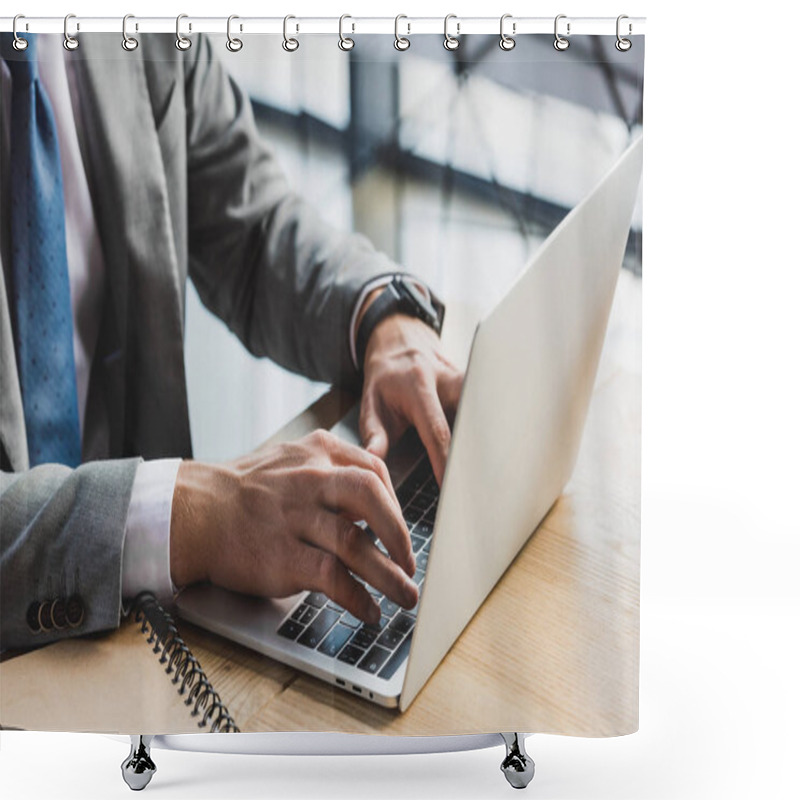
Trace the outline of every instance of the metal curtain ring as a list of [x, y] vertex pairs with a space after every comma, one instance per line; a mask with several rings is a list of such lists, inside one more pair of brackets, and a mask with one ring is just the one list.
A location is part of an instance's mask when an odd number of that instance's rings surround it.
[[[406, 15], [402, 14], [395, 17], [395, 27], [394, 25], [395, 36], [394, 47], [399, 51], [406, 51], [410, 46], [410, 39], [399, 36], [399, 21], [402, 19], [407, 19]], [[407, 32], [410, 36], [410, 24], [407, 22]]]
[[[615, 44], [616, 49], [621, 52], [625, 52], [631, 49], [632, 43], [630, 39], [622, 37], [620, 31], [620, 24], [623, 19], [629, 19], [628, 15], [621, 15], [617, 17], [616, 28], [616, 34], [617, 40]], [[632, 27], [629, 21], [628, 28], [628, 34], [630, 35], [632, 31]]]
[[[180, 30], [180, 24], [182, 19], [188, 18], [188, 14], [179, 14], [176, 19], [176, 40], [175, 44], [176, 48], [182, 51], [188, 50], [192, 44], [191, 40], [185, 36], [183, 36]], [[189, 28], [191, 33], [191, 22]]]
[[511, 14], [503, 14], [500, 20], [500, 37], [499, 46], [502, 50], [507, 51], [514, 49], [516, 42], [513, 37], [516, 33], [516, 23], [512, 21], [512, 35], [510, 36], [506, 34], [504, 29], [505, 25], [505, 20], [513, 18]]
[[[452, 51], [458, 49], [460, 42], [457, 38], [449, 34], [448, 29], [448, 24], [450, 19], [457, 19], [456, 14], [449, 14], [445, 17], [444, 24], [444, 36], [443, 45], [447, 50]], [[460, 22], [456, 22], [456, 35], [460, 35]]]
[[[18, 21], [21, 19], [25, 19], [25, 15], [19, 14], [13, 17], [12, 32], [13, 30], [13, 39], [12, 46], [17, 51], [24, 51], [28, 46], [28, 41], [18, 35]], [[26, 32], [27, 30], [27, 22], [26, 24]]]
[[[561, 36], [558, 29], [560, 20], [568, 18], [564, 14], [560, 14], [555, 17], [554, 26], [554, 46], [557, 51], [564, 51], [568, 48], [570, 43], [568, 39]], [[567, 36], [569, 36], [571, 32], [571, 24], [567, 21]]]
[[[339, 40], [338, 45], [341, 50], [346, 52], [353, 49], [355, 43], [353, 39], [348, 37], [345, 37], [343, 31], [343, 24], [346, 19], [353, 19], [349, 14], [343, 14], [339, 20]], [[355, 24], [351, 22], [351, 32], [355, 32]]]
[[[284, 18], [283, 29], [283, 41], [282, 46], [285, 51], [290, 52], [296, 51], [299, 47], [299, 43], [298, 39], [289, 37], [288, 34], [288, 24], [289, 20], [296, 19], [296, 17], [292, 15], [288, 15]], [[297, 25], [295, 30], [299, 31], [299, 25]]]
[[[242, 40], [238, 38], [232, 37], [231, 30], [231, 24], [234, 19], [239, 19], [238, 15], [229, 15], [227, 22], [227, 37], [226, 48], [231, 52], [237, 52], [241, 50], [243, 46]], [[240, 30], [241, 32], [241, 25]]]
[[[127, 30], [127, 21], [134, 18], [133, 14], [128, 14], [123, 17], [122, 28], [122, 40], [121, 44], [122, 48], [129, 52], [136, 50], [139, 44], [138, 39], [137, 39], [128, 35]], [[136, 28], [138, 31], [138, 23]]]
[[[67, 14], [64, 19], [64, 36], [63, 47], [68, 51], [74, 51], [79, 45], [78, 39], [70, 35], [68, 28], [69, 20], [76, 18], [76, 14]], [[77, 30], [79, 30], [79, 23], [77, 26]]]

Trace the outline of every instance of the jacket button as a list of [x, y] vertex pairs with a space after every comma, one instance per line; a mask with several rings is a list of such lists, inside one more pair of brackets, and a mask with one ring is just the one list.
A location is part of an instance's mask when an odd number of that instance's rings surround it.
[[52, 602], [50, 614], [53, 626], [57, 630], [62, 630], [67, 626], [66, 607], [64, 600], [61, 597]]
[[33, 601], [28, 607], [26, 615], [26, 619], [28, 626], [32, 633], [36, 634], [42, 631], [39, 621], [39, 609], [40, 605], [37, 601]]
[[81, 625], [84, 619], [84, 607], [82, 599], [79, 595], [75, 594], [68, 598], [66, 605], [66, 620], [68, 625], [72, 628], [76, 628]]
[[40, 627], [43, 632], [48, 632], [53, 629], [51, 613], [51, 603], [48, 601], [40, 602], [38, 614], [38, 620]]

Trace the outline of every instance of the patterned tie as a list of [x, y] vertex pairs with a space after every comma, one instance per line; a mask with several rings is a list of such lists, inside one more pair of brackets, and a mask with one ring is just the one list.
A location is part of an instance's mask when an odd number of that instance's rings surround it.
[[[81, 449], [73, 342], [73, 330], [66, 248], [65, 219], [61, 164], [54, 116], [49, 99], [39, 79], [35, 35], [30, 35], [27, 49], [6, 61], [12, 77], [10, 141], [11, 302], [16, 354], [24, 410], [30, 465], [56, 462], [75, 467], [81, 462]], [[3, 52], [11, 52], [9, 35], [3, 35]]]

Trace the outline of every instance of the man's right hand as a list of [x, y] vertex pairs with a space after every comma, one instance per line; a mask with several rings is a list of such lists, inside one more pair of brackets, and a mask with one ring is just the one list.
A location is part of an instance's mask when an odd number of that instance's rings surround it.
[[[404, 608], [412, 608], [418, 602], [418, 589], [411, 579], [416, 568], [409, 535], [384, 462], [378, 457], [320, 430], [292, 443], [260, 448], [253, 453], [220, 465], [185, 460], [179, 468], [173, 500], [170, 536], [170, 563], [172, 579], [178, 588], [203, 580], [238, 592], [269, 597], [285, 597], [302, 590], [320, 591], [364, 621], [377, 624], [381, 610], [366, 588], [349, 573], [354, 573]], [[390, 556], [386, 557], [356, 522], [364, 520], [383, 543]]]

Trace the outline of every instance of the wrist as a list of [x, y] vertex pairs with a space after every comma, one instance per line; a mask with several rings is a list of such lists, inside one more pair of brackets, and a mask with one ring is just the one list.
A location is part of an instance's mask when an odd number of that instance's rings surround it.
[[178, 470], [173, 498], [170, 531], [170, 570], [173, 583], [179, 589], [191, 584], [210, 580], [211, 566], [214, 562], [219, 544], [225, 533], [225, 516], [220, 499], [226, 496], [232, 477], [231, 471], [223, 466], [188, 460], [182, 462]]
[[383, 319], [374, 328], [367, 343], [362, 369], [366, 372], [369, 365], [380, 362], [390, 354], [399, 355], [418, 348], [430, 339], [434, 340], [434, 345], [439, 336], [433, 329], [421, 320], [398, 312]]
[[444, 313], [444, 305], [423, 285], [403, 274], [395, 274], [388, 283], [370, 292], [361, 305], [355, 324], [355, 336], [350, 338], [355, 366], [363, 371], [368, 347], [374, 336], [375, 330], [390, 318], [408, 318], [421, 321], [438, 334], [441, 329]]

